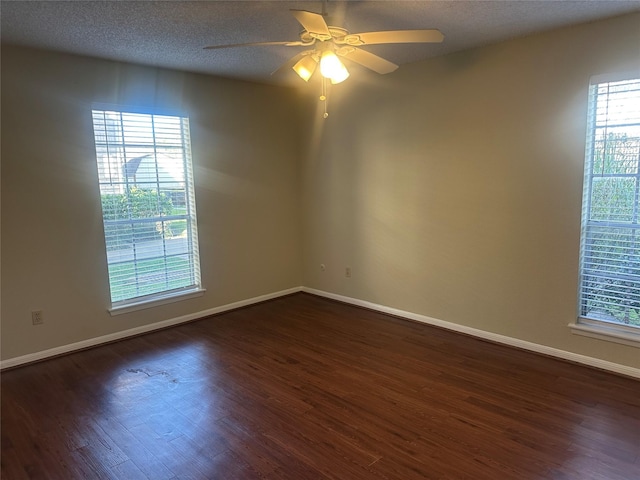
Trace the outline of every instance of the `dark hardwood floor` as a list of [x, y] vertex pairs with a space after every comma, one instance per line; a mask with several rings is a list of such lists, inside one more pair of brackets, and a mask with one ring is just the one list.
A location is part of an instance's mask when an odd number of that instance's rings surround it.
[[297, 294], [184, 325], [4, 372], [1, 379], [2, 479], [254, 479], [516, 479], [580, 479], [625, 480], [640, 479], [640, 382], [304, 294]]

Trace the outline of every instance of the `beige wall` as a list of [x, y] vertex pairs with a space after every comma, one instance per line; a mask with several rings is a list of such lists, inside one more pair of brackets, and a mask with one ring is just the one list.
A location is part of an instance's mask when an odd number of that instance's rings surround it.
[[[301, 253], [299, 191], [300, 124], [305, 117], [296, 94], [287, 89], [216, 79], [209, 77], [3, 46], [2, 51], [2, 302], [1, 309], [2, 359], [13, 358], [189, 314], [301, 285]], [[208, 290], [203, 297], [114, 317], [108, 315], [109, 291], [90, 112], [92, 101], [184, 111], [190, 116], [195, 175], [203, 286]], [[30, 310], [43, 309], [45, 325], [31, 326]]]
[[[640, 367], [639, 349], [570, 334], [567, 324], [574, 321], [588, 76], [640, 64], [640, 15], [630, 16], [556, 31], [409, 65], [388, 76], [355, 75], [331, 92], [329, 118], [324, 120], [295, 91], [156, 69], [8, 47], [2, 48], [2, 360], [169, 319], [301, 285], [628, 366]], [[190, 113], [205, 297], [115, 317], [108, 316], [109, 295], [89, 109], [93, 101], [184, 110]], [[45, 326], [31, 327], [30, 310], [44, 309]], [[346, 265], [354, 271], [350, 280], [343, 275]]]
[[[375, 84], [360, 83], [354, 74], [344, 90], [334, 89], [332, 111], [317, 142], [311, 144], [303, 172], [305, 253], [304, 284], [309, 287], [371, 302], [550, 347], [634, 367], [640, 367], [640, 349], [573, 335], [566, 326], [575, 319], [587, 93], [589, 75], [640, 67], [640, 15], [633, 15], [528, 37], [401, 67], [395, 74], [375, 78]], [[352, 278], [345, 278], [345, 266], [352, 267]]]

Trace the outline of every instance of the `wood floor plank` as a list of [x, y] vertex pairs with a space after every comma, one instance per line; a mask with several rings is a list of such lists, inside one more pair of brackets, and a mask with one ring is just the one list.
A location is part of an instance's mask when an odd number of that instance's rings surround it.
[[306, 294], [296, 294], [157, 332], [3, 372], [1, 376], [1, 474], [3, 479], [242, 479], [312, 479], [629, 480], [640, 479], [640, 382], [634, 380]]

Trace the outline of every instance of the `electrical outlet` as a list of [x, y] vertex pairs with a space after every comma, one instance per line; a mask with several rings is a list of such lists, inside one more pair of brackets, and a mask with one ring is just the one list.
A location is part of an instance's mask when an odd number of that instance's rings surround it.
[[345, 272], [345, 276], [348, 278], [352, 277], [351, 276], [351, 267], [346, 267]]
[[35, 310], [31, 312], [32, 320], [32, 324], [35, 325], [42, 325], [44, 322], [43, 311], [41, 310]]

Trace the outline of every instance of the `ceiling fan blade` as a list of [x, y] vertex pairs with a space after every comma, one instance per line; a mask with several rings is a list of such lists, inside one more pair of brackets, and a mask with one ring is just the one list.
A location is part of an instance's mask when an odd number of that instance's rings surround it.
[[346, 53], [342, 54], [338, 53], [340, 55], [363, 66], [381, 74], [386, 74], [395, 71], [399, 66], [383, 58], [364, 50], [356, 48], [349, 48]]
[[[363, 33], [349, 35], [348, 37], [358, 37], [362, 43], [354, 43], [360, 45], [364, 44], [368, 45], [394, 43], [441, 43], [444, 39], [444, 35], [437, 29], [429, 30], [410, 30], [388, 31], [367, 32]], [[354, 44], [348, 41], [347, 44]]]
[[256, 42], [233, 44], [207, 46], [202, 49], [210, 49], [208, 50], [239, 47], [252, 46], [271, 46], [275, 45], [290, 46], [302, 46], [309, 45], [299, 41], [277, 41], [275, 42]]
[[304, 27], [307, 32], [321, 35], [331, 37], [328, 27], [323, 16], [319, 14], [302, 10], [291, 10], [292, 14], [300, 24]]

